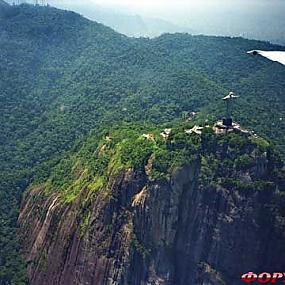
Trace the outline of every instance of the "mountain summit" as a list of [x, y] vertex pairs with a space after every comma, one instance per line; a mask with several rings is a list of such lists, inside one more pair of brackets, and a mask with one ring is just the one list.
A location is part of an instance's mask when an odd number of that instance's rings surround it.
[[[226, 134], [216, 134], [211, 126], [200, 127], [201, 134], [190, 132], [193, 125], [181, 123], [166, 130], [137, 125], [120, 125], [113, 129], [106, 129], [103, 137], [89, 137], [78, 151], [72, 153], [58, 164], [48, 179], [31, 187], [25, 196], [20, 216], [21, 232], [24, 242], [24, 253], [29, 262], [28, 269], [31, 285], [109, 284], [120, 285], [160, 284], [165, 285], [210, 284], [216, 285], [229, 284], [240, 285], [240, 276], [250, 268], [255, 272], [263, 268], [270, 271], [279, 266], [285, 266], [285, 260], [276, 256], [275, 252], [285, 251], [283, 238], [284, 218], [284, 191], [281, 180], [282, 170], [269, 143], [264, 139], [243, 130], [235, 129]], [[250, 249], [250, 258], [240, 258], [247, 255]], [[270, 250], [264, 250], [265, 242]]]

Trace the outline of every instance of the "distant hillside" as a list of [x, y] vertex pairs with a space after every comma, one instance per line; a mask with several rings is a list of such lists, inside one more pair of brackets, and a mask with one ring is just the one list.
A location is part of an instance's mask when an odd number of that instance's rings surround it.
[[159, 19], [143, 17], [138, 15], [126, 15], [117, 13], [113, 13], [110, 11], [98, 8], [81, 13], [91, 19], [109, 26], [115, 30], [119, 32], [129, 36], [140, 37], [153, 37], [158, 36], [164, 33], [169, 33], [182, 32], [187, 30], [177, 26], [167, 21]]
[[167, 34], [154, 39], [132, 39], [117, 33], [108, 27], [88, 20], [75, 13], [48, 7], [25, 5], [11, 6], [0, 20], [0, 71], [0, 123], [1, 127], [0, 140], [0, 211], [2, 215], [0, 222], [0, 246], [3, 258], [0, 264], [0, 279], [3, 284], [24, 284], [23, 266], [18, 255], [19, 250], [15, 237], [18, 208], [22, 192], [33, 179], [34, 175], [48, 176], [51, 166], [60, 159], [62, 154], [91, 131], [103, 126], [124, 121], [133, 121], [163, 123], [180, 118], [185, 112], [200, 111], [201, 120], [213, 120], [224, 115], [224, 108], [221, 97], [232, 90], [241, 96], [235, 108], [235, 119], [247, 127], [255, 130], [266, 137], [272, 138], [282, 152], [285, 141], [284, 135], [285, 121], [284, 79], [285, 75], [285, 67], [262, 58], [255, 58], [247, 55], [246, 51], [258, 48], [264, 50], [283, 49], [265, 42], [250, 41], [240, 38], [193, 36], [186, 34]]
[[105, 14], [97, 14], [95, 13], [88, 18], [102, 23], [106, 25], [111, 27], [117, 31], [126, 35], [136, 37], [154, 37], [159, 36], [164, 33], [168, 33], [183, 32], [187, 30], [164, 20], [154, 18], [150, 18], [144, 17], [137, 15], [132, 16]]
[[[158, 36], [164, 33], [186, 32], [192, 30], [180, 27], [168, 21], [159, 18], [147, 17], [139, 15], [134, 15], [121, 12], [114, 9], [108, 8], [103, 8], [100, 6], [94, 5], [90, 5], [86, 7], [85, 5], [77, 5], [73, 6], [71, 3], [71, 8], [75, 9], [79, 13], [90, 19], [101, 23], [110, 27], [119, 32], [128, 36], [135, 37], [153, 37]], [[57, 7], [69, 7], [61, 4], [56, 1], [51, 2]]]
[[259, 5], [256, 1], [248, 2], [248, 7], [239, 7], [237, 0], [236, 4], [230, 5], [226, 8], [217, 9], [215, 12], [211, 11], [207, 11], [194, 14], [194, 12], [189, 18], [189, 23], [194, 31], [201, 34], [212, 35], [239, 36], [250, 39], [264, 40], [279, 44], [285, 45], [285, 36], [283, 28], [285, 24], [284, 12], [285, 12], [285, 1], [275, 1], [271, 2], [269, 1], [265, 4], [266, 1], [260, 1]]
[[[161, 14], [162, 19], [155, 17], [151, 17], [152, 13], [145, 14], [137, 9], [137, 13], [122, 8], [107, 6], [103, 3], [99, 6], [89, 1], [83, 3], [74, 1], [70, 1], [48, 0], [50, 5], [63, 9], [75, 11], [92, 20], [99, 22], [112, 28], [118, 32], [122, 33], [128, 36], [143, 37], [154, 37], [165, 33], [186, 32], [193, 34], [199, 34], [219, 36], [231, 36], [268, 41], [279, 44], [285, 45], [285, 36], [283, 30], [285, 23], [284, 13], [285, 9], [285, 2], [280, 0], [272, 1], [252, 1], [246, 5], [244, 0], [235, 1], [229, 6], [225, 0], [223, 3], [211, 5], [201, 4], [205, 9], [199, 8], [200, 5], [194, 5], [193, 9], [187, 8], [183, 13], [177, 12], [175, 8], [170, 15]], [[15, 2], [12, 0], [7, 0], [11, 5]], [[23, 2], [33, 3], [33, 0], [27, 0]], [[181, 5], [177, 5], [177, 11]], [[214, 4], [220, 1], [213, 1]]]

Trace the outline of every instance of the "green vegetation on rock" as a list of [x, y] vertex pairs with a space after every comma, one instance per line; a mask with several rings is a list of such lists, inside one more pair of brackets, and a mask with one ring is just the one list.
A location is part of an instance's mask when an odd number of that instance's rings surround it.
[[[61, 198], [62, 202], [67, 203], [73, 202], [83, 190], [88, 191], [88, 197], [92, 197], [92, 193], [106, 188], [110, 177], [118, 174], [122, 171], [126, 171], [130, 169], [137, 171], [144, 171], [148, 164], [151, 163], [149, 175], [153, 178], [167, 178], [175, 168], [191, 162], [194, 159], [196, 159], [200, 149], [200, 139], [196, 136], [190, 136], [184, 132], [182, 126], [172, 129], [168, 140], [161, 135], [162, 130], [151, 126], [126, 123], [111, 128], [90, 136], [87, 140], [81, 143], [81, 147], [72, 151], [56, 165], [47, 181], [44, 181], [43, 187], [47, 196], [52, 192], [57, 192]], [[36, 184], [39, 184], [44, 178], [38, 176]]]
[[[277, 175], [274, 171], [281, 171], [282, 166], [271, 145], [265, 140], [250, 134], [243, 134], [238, 131], [222, 135], [216, 135], [211, 126], [205, 126], [201, 135], [195, 133], [189, 134], [189, 127], [194, 126], [189, 123], [180, 121], [170, 125], [168, 137], [165, 137], [164, 125], [158, 127], [126, 123], [95, 133], [82, 142], [80, 146], [73, 150], [54, 167], [48, 180], [39, 177], [37, 183], [42, 183], [41, 188], [45, 189], [46, 194], [56, 193], [63, 203], [70, 203], [75, 201], [83, 191], [87, 191], [87, 199], [94, 197], [98, 191], [108, 191], [108, 184], [111, 178], [129, 170], [146, 173], [150, 180], [170, 179], [173, 172], [178, 168], [196, 161], [201, 161], [201, 180], [203, 185], [219, 186], [228, 188], [235, 187], [242, 187], [248, 190], [254, 187], [261, 190], [276, 180]], [[245, 172], [251, 177], [248, 183], [242, 182]], [[264, 170], [258, 170], [258, 164], [264, 165]], [[86, 228], [88, 218], [88, 214], [83, 223]]]

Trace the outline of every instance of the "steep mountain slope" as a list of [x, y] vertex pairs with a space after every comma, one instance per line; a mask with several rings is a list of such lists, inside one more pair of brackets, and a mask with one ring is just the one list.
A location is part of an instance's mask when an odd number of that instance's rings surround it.
[[206, 284], [240, 284], [240, 276], [249, 270], [259, 272], [263, 267], [268, 271], [285, 266], [285, 260], [274, 253], [285, 251], [284, 234], [285, 213], [283, 208], [285, 176], [281, 169], [282, 165], [267, 142], [261, 138], [239, 132], [216, 136], [210, 127], [205, 128], [202, 135], [184, 133], [190, 127], [180, 123], [178, 128], [173, 128], [170, 137], [165, 140], [160, 134], [161, 129], [149, 128], [141, 126], [124, 125], [105, 131], [106, 137], [91, 136], [78, 151], [72, 153], [56, 167], [49, 179], [32, 187], [25, 196], [20, 216], [21, 233], [24, 238], [24, 250], [29, 264], [28, 269], [32, 285], [105, 284], [128, 285], [160, 284], [165, 285]]
[[282, 49], [265, 43], [240, 39], [207, 37], [182, 34], [166, 35], [152, 40], [144, 39], [131, 39], [119, 34], [104, 26], [87, 20], [76, 14], [47, 7], [22, 5], [5, 8], [0, 7], [0, 71], [0, 122], [1, 126], [0, 141], [0, 196], [1, 200], [0, 239], [1, 256], [0, 265], [0, 279], [3, 284], [10, 284], [24, 282], [15, 237], [19, 201], [23, 191], [35, 175], [45, 177], [49, 176], [50, 167], [58, 161], [63, 152], [71, 148], [77, 140], [88, 134], [93, 129], [118, 121], [148, 121], [157, 123], [179, 118], [183, 112], [202, 110], [201, 118], [206, 113], [210, 113], [210, 118], [222, 115], [220, 98], [231, 89], [242, 95], [235, 116], [245, 125], [253, 128], [273, 139], [281, 148], [284, 143], [284, 113], [284, 67], [261, 58], [253, 58], [246, 55], [246, 51], [258, 48], [265, 50]]
[[[18, 212], [18, 206], [22, 191], [26, 186], [31, 176], [31, 167], [37, 165], [41, 162], [50, 158], [53, 152], [55, 157], [66, 142], [70, 142], [75, 138], [69, 135], [67, 140], [60, 142], [56, 137], [55, 133], [50, 134], [56, 124], [51, 121], [57, 117], [49, 114], [53, 108], [52, 103], [58, 95], [55, 91], [61, 92], [62, 89], [57, 90], [57, 80], [63, 78], [64, 70], [69, 69], [73, 62], [78, 60], [82, 51], [89, 43], [86, 39], [93, 28], [92, 41], [99, 44], [102, 33], [100, 29], [104, 31], [105, 46], [109, 44], [109, 37], [115, 40], [122, 37], [109, 29], [100, 25], [92, 24], [88, 21], [73, 13], [67, 13], [51, 8], [33, 7], [24, 5], [19, 7], [11, 7], [3, 12], [3, 18], [0, 17], [1, 73], [0, 83], [1, 87], [0, 121], [1, 125], [0, 177], [1, 213], [1, 260], [0, 279], [3, 284], [20, 283], [23, 278], [21, 271], [21, 266], [17, 259], [19, 250], [15, 242], [16, 223]], [[46, 129], [43, 123], [50, 119], [51, 129]], [[36, 136], [30, 136], [37, 128], [41, 134]], [[51, 144], [41, 144], [49, 139]], [[58, 105], [58, 115], [62, 114]], [[65, 124], [63, 119], [60, 124]]]

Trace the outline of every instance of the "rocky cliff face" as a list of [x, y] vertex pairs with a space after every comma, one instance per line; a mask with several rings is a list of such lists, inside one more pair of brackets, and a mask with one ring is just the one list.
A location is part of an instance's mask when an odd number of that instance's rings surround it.
[[[285, 200], [281, 182], [272, 181], [272, 165], [267, 153], [258, 156], [252, 147], [249, 152], [254, 156], [246, 170], [237, 167], [233, 175], [243, 184], [248, 185], [246, 189], [230, 183], [212, 183], [223, 178], [222, 172], [226, 175], [225, 162], [230, 152], [223, 147], [210, 154], [198, 155], [190, 161], [172, 169], [168, 178], [154, 178], [149, 175], [149, 169], [154, 160], [153, 156], [149, 158], [144, 170], [131, 167], [109, 175], [107, 183], [92, 198], [87, 187], [83, 187], [72, 203], [63, 203], [58, 191], [45, 194], [45, 184], [33, 188], [26, 194], [19, 219], [31, 285], [71, 285], [75, 284], [98, 285], [148, 285], [241, 284], [240, 279], [241, 274], [251, 271], [282, 271], [285, 266], [285, 259], [277, 255], [285, 251], [285, 226], [284, 211], [280, 205]], [[213, 161], [215, 157], [218, 161], [215, 167]], [[211, 174], [205, 165], [210, 165]]]

